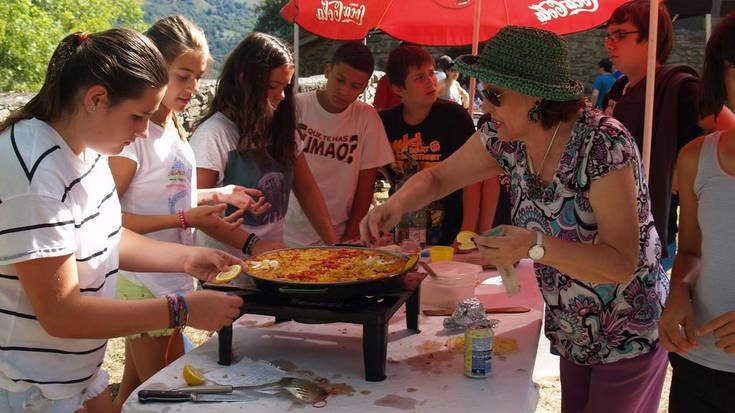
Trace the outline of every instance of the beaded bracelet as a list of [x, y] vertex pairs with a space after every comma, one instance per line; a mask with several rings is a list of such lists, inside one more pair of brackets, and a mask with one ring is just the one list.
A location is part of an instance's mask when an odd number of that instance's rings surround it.
[[170, 295], [166, 295], [165, 298], [167, 299], [169, 318], [169, 327], [171, 327], [176, 324], [175, 323], [176, 321], [174, 311], [175, 303], [174, 298]]
[[180, 328], [184, 328], [189, 324], [189, 320], [190, 316], [188, 304], [184, 296], [181, 292], [177, 292], [177, 296], [179, 300], [180, 305], [180, 309], [181, 319], [179, 325]]
[[181, 303], [179, 302], [179, 298], [175, 294], [171, 294], [171, 298], [172, 296], [174, 300], [174, 322], [171, 328], [177, 328], [181, 322]]
[[188, 227], [188, 225], [186, 221], [184, 211], [182, 210], [178, 210], [177, 213], [179, 222], [182, 229], [187, 229]]
[[176, 328], [180, 321], [181, 314], [179, 309], [180, 305], [178, 297], [174, 293], [169, 295], [165, 295], [168, 301], [170, 313], [170, 321], [169, 328]]

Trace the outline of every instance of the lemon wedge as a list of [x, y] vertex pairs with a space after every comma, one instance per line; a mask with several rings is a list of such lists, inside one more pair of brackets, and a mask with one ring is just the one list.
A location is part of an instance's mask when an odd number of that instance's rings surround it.
[[461, 231], [457, 234], [456, 239], [458, 245], [458, 249], [465, 251], [475, 249], [477, 248], [473, 238], [479, 235], [472, 231], [467, 230]]
[[183, 368], [183, 377], [186, 383], [192, 386], [201, 385], [206, 382], [205, 378], [202, 372], [198, 369], [194, 367], [187, 363]]
[[221, 272], [217, 275], [213, 281], [219, 284], [223, 284], [231, 281], [238, 277], [242, 272], [242, 266], [237, 264], [231, 266], [225, 271]]
[[404, 269], [407, 270], [411, 270], [416, 264], [419, 258], [419, 256], [417, 255], [411, 255], [405, 265]]

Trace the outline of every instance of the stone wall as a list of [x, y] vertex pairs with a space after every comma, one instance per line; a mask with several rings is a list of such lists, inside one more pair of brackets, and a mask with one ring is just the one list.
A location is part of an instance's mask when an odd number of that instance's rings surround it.
[[[323, 73], [324, 66], [328, 61], [334, 50], [341, 42], [320, 38], [307, 34], [302, 37], [302, 42], [300, 48], [300, 56], [299, 61], [300, 65], [299, 72], [301, 76], [311, 76]], [[383, 33], [369, 34], [366, 42], [375, 57], [375, 67], [382, 70], [385, 68], [385, 64], [390, 51], [399, 46], [401, 42]], [[443, 54], [454, 56], [471, 52], [471, 47], [467, 46], [460, 47], [427, 47], [427, 49], [432, 55], [437, 57]]]
[[[606, 31], [603, 27], [566, 36], [569, 46], [573, 77], [582, 81], [590, 94], [591, 86], [597, 74], [597, 63], [608, 55], [604, 46]], [[675, 37], [674, 47], [669, 63], [688, 63], [699, 71], [702, 66], [705, 42], [704, 23], [704, 17], [694, 17], [683, 19], [679, 19], [674, 22]], [[326, 39], [320, 39], [308, 34], [301, 37], [303, 42], [300, 48], [300, 76], [307, 76], [316, 75], [323, 72], [323, 68], [334, 48], [339, 42]], [[398, 46], [401, 42], [384, 34], [371, 34], [367, 39], [367, 45], [372, 50], [375, 57], [375, 66], [382, 69], [391, 50]], [[471, 52], [471, 47], [427, 47], [428, 51], [435, 57], [445, 54], [453, 57]], [[715, 20], [712, 25], [717, 25]]]
[[[186, 109], [181, 115], [182, 125], [186, 131], [191, 133], [198, 121], [206, 112], [207, 106], [212, 100], [214, 96], [216, 87], [216, 81], [212, 80], [203, 80], [200, 85], [199, 93], [193, 97]], [[9, 93], [5, 94], [0, 94], [0, 122], [9, 115], [11, 111], [25, 104], [34, 95], [29, 93], [22, 94], [16, 93]], [[321, 89], [325, 86], [326, 80], [322, 74], [299, 79], [299, 91], [304, 92], [314, 90]], [[367, 102], [371, 103], [375, 93], [375, 86], [378, 80], [384, 73], [381, 71], [376, 71], [371, 79], [370, 85], [365, 93], [365, 98]]]
[[[601, 28], [565, 36], [569, 44], [572, 76], [585, 84], [588, 93], [597, 74], [596, 70], [598, 61], [608, 55], [604, 46], [606, 30]], [[686, 63], [701, 71], [703, 61], [705, 40], [703, 17], [695, 17], [679, 20], [674, 23], [675, 33], [675, 43], [669, 63]], [[323, 88], [326, 81], [322, 75], [324, 66], [337, 42], [306, 36], [300, 51], [300, 73], [299, 88], [301, 92]], [[207, 105], [213, 97], [216, 81], [206, 80], [201, 85], [200, 92], [191, 102], [182, 116], [185, 129], [190, 131], [197, 120], [205, 111]], [[384, 68], [387, 57], [391, 50], [399, 45], [399, 41], [384, 34], [376, 34], [368, 37], [367, 44], [375, 55], [376, 67]], [[33, 94], [0, 94], [0, 120], [4, 119], [11, 111], [25, 103]], [[469, 47], [428, 47], [429, 52], [437, 57], [443, 54], [454, 56], [471, 52]], [[371, 84], [365, 94], [365, 101], [371, 104], [375, 91], [375, 83], [385, 72], [376, 70], [371, 80]]]
[[34, 96], [30, 93], [0, 93], [0, 121], [4, 120], [12, 111], [24, 104]]
[[[199, 117], [205, 113], [206, 105], [211, 101], [214, 96], [216, 81], [212, 80], [203, 80], [201, 84], [199, 93], [193, 97], [185, 112], [181, 116], [184, 129], [191, 132]], [[34, 96], [30, 93], [6, 93], [0, 95], [0, 121], [4, 120], [12, 111], [20, 107]]]

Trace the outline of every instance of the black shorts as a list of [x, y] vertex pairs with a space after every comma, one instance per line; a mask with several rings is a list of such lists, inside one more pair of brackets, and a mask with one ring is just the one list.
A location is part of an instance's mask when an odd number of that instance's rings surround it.
[[673, 370], [669, 401], [669, 413], [735, 413], [735, 373], [716, 370], [700, 365], [682, 357], [675, 353], [670, 353], [669, 357]]

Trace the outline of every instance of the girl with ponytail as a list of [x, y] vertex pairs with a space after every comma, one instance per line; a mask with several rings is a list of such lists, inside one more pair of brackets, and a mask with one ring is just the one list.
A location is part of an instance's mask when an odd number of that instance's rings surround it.
[[240, 298], [213, 292], [194, 292], [138, 301], [114, 300], [118, 271], [186, 272], [206, 281], [220, 271], [241, 261], [223, 252], [148, 239], [123, 227], [115, 185], [107, 163], [107, 156], [116, 154], [137, 139], [147, 136], [149, 118], [157, 111], [169, 80], [166, 65], [155, 45], [139, 33], [124, 29], [114, 29], [92, 34], [74, 33], [63, 39], [50, 60], [44, 85], [35, 97], [0, 125], [0, 236], [0, 360], [0, 411], [13, 413], [30, 411], [48, 413], [107, 412], [112, 409], [105, 372], [100, 368], [108, 339], [168, 327], [180, 328], [188, 324], [201, 329], [217, 330], [239, 316]]

